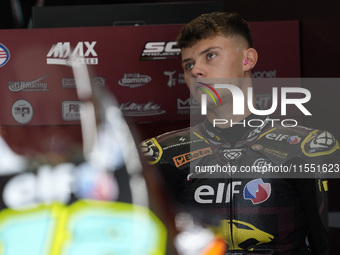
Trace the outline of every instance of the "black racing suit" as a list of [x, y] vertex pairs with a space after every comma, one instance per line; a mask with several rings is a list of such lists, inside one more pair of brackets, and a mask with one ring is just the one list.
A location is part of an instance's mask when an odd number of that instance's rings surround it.
[[321, 164], [333, 157], [339, 159], [339, 145], [333, 135], [326, 131], [316, 130], [298, 126], [289, 128], [276, 125], [269, 121], [261, 127], [245, 127], [238, 125], [225, 129], [215, 128], [207, 120], [200, 124], [194, 127], [167, 133], [143, 142], [141, 148], [149, 159], [151, 164], [157, 165], [163, 174], [170, 188], [180, 205], [202, 219], [215, 231], [225, 239], [228, 245], [228, 254], [329, 254], [330, 246], [328, 237], [327, 220], [327, 181], [317, 175], [312, 178], [294, 178], [283, 174], [281, 178], [267, 178], [266, 174], [242, 178], [230, 173], [216, 176], [207, 172], [208, 166], [232, 166], [237, 169], [248, 166], [257, 166], [259, 170], [265, 166], [290, 166], [294, 164], [295, 170], [302, 166], [308, 168], [313, 164]]

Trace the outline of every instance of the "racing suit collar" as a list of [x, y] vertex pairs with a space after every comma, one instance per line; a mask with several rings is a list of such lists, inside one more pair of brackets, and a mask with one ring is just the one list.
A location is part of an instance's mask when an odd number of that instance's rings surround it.
[[[264, 120], [268, 117], [266, 116], [260, 116], [251, 114], [244, 119], [231, 127], [225, 128], [214, 127], [212, 123], [211, 123], [206, 119], [200, 124], [200, 128], [204, 135], [214, 142], [223, 143], [229, 143], [234, 146], [237, 142], [242, 142], [245, 140], [253, 140], [252, 138], [256, 136], [268, 123]], [[255, 126], [251, 126], [247, 125], [247, 124], [250, 119], [259, 119], [263, 120], [264, 124], [261, 128]], [[246, 125], [240, 124], [242, 123], [246, 123]], [[255, 130], [259, 130], [258, 132], [254, 132]]]

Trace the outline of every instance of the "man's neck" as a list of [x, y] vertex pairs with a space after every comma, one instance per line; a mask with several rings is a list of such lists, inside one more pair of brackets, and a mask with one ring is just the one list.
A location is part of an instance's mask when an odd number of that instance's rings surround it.
[[[209, 122], [216, 126], [220, 128], [229, 128], [234, 123], [240, 122], [250, 115], [251, 115], [251, 111], [249, 110], [248, 103], [248, 96], [252, 96], [252, 100], [253, 104], [255, 101], [254, 95], [248, 95], [248, 88], [252, 86], [252, 80], [249, 73], [247, 73], [247, 77], [241, 79], [237, 79], [234, 81], [237, 85], [238, 88], [242, 90], [242, 93], [244, 97], [243, 108], [244, 110], [242, 114], [235, 114], [236, 110], [240, 110], [233, 108], [238, 106], [234, 105], [234, 99], [232, 94], [229, 98], [222, 99], [223, 103], [219, 107], [213, 106], [207, 109], [207, 113], [206, 117]], [[222, 120], [219, 122], [224, 124], [217, 124], [216, 120]]]
[[229, 128], [234, 122], [234, 124], [243, 120], [251, 114], [251, 113], [246, 104], [244, 107], [244, 114], [240, 115], [238, 114], [234, 114], [232, 103], [231, 103], [218, 107], [213, 107], [212, 109], [208, 109], [206, 117], [209, 122], [215, 126], [221, 128]]

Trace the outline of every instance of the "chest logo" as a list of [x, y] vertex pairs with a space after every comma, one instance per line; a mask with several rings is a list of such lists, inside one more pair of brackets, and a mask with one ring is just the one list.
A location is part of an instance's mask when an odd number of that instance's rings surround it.
[[221, 149], [219, 153], [223, 160], [228, 161], [226, 162], [232, 161], [236, 161], [241, 159], [244, 155], [245, 154], [243, 149]]
[[210, 147], [206, 147], [208, 148], [205, 148], [190, 152], [173, 157], [173, 161], [174, 161], [176, 167], [178, 167], [183, 165], [187, 163], [196, 159], [198, 159], [207, 155], [212, 154], [212, 151]]
[[243, 193], [245, 201], [246, 200], [251, 200], [253, 204], [259, 204], [265, 201], [270, 197], [271, 193], [271, 184], [269, 183], [264, 183], [262, 179], [260, 178], [248, 182], [244, 188], [244, 193]]

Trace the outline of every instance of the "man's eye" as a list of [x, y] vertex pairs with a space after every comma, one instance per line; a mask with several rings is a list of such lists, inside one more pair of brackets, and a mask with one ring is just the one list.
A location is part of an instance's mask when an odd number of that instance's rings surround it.
[[208, 53], [207, 55], [207, 59], [212, 59], [217, 56], [216, 55], [215, 53]]
[[192, 63], [187, 63], [185, 66], [185, 70], [191, 70], [193, 68], [194, 64]]

